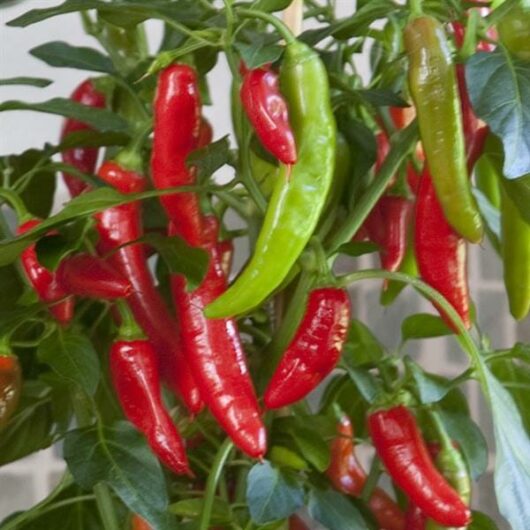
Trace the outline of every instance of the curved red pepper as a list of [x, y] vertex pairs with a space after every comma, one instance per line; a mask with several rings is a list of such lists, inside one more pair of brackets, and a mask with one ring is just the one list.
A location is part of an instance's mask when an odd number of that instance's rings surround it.
[[107, 261], [89, 254], [80, 254], [63, 259], [56, 272], [58, 282], [68, 293], [84, 297], [90, 297], [100, 299], [110, 300], [127, 297], [132, 292], [132, 285], [125, 277], [117, 272]]
[[[352, 423], [346, 415], [342, 415], [337, 425], [337, 437], [332, 441], [331, 448], [330, 464], [326, 473], [336, 490], [355, 497], [361, 496], [367, 477], [366, 473], [355, 455], [354, 435]], [[387, 530], [411, 530], [405, 524], [403, 513], [399, 507], [383, 489], [376, 487], [373, 492], [368, 504], [380, 528]]]
[[155, 454], [173, 471], [178, 474], [189, 474], [190, 472], [183, 441], [163, 404], [155, 351], [149, 342], [145, 340], [119, 340], [113, 344], [110, 353], [110, 365], [113, 384], [125, 415], [146, 437], [149, 445]]
[[379, 410], [369, 415], [368, 420], [368, 428], [376, 450], [392, 479], [427, 516], [439, 523], [446, 526], [465, 526], [471, 521], [471, 513], [458, 494], [447, 482], [434, 465], [431, 459], [426, 445], [417, 426], [415, 418], [406, 407], [400, 405], [389, 409]]
[[[191, 413], [195, 414], [202, 410], [203, 404], [200, 394], [180, 347], [180, 339], [177, 322], [173, 319], [160, 294], [155, 287], [153, 279], [147, 263], [143, 244], [128, 244], [143, 236], [139, 203], [133, 202], [111, 208], [97, 214], [99, 238], [98, 251], [103, 254], [113, 251], [108, 258], [109, 262], [124, 276], [130, 281], [133, 290], [127, 301], [138, 323], [150, 339], [160, 356], [161, 367], [164, 378], [174, 391], [180, 394]], [[140, 192], [145, 188], [146, 182], [142, 176], [122, 168], [114, 162], [105, 162], [97, 174], [102, 180], [124, 193]]]
[[295, 139], [289, 123], [287, 104], [280, 91], [278, 74], [269, 66], [265, 66], [249, 70], [245, 68], [243, 72], [243, 78], [240, 93], [243, 108], [257, 135], [264, 147], [276, 158], [282, 163], [290, 165], [297, 163], [297, 156]]
[[[73, 297], [68, 297], [68, 292], [64, 290], [57, 280], [56, 274], [50, 271], [40, 264], [37, 258], [35, 243], [31, 243], [21, 254], [21, 262], [24, 270], [29, 282], [35, 290], [40, 300], [49, 305], [48, 309], [57, 321], [62, 325], [67, 325], [73, 317], [74, 307], [75, 302]], [[19, 234], [23, 234], [40, 224], [39, 219], [32, 219], [19, 226], [17, 232]]]
[[17, 357], [9, 351], [5, 352], [0, 351], [0, 432], [16, 411], [20, 399], [22, 384], [22, 373], [19, 362]]
[[[205, 245], [210, 257], [207, 273], [201, 285], [192, 292], [187, 293], [184, 278], [180, 276], [172, 276], [171, 281], [173, 297], [182, 328], [182, 338], [185, 348], [185, 353], [203, 397], [213, 415], [238, 447], [250, 456], [260, 458], [266, 453], [266, 433], [261, 418], [256, 396], [248, 370], [243, 349], [235, 320], [230, 318], [207, 319], [202, 310], [227, 289], [227, 282], [216, 243], [217, 221], [213, 216], [207, 216], [204, 225], [208, 228], [204, 235]], [[170, 225], [170, 236], [175, 228]]]
[[286, 350], [265, 391], [264, 401], [267, 408], [272, 409], [286, 406], [304, 398], [310, 392], [333, 370], [340, 357], [341, 350], [347, 335], [349, 321], [351, 316], [351, 306], [348, 294], [344, 289], [329, 288], [315, 289], [310, 293], [304, 315], [295, 335]]
[[[84, 173], [94, 173], [96, 166], [99, 149], [92, 147], [76, 147], [62, 152], [62, 158], [64, 162], [73, 166]], [[82, 82], [74, 91], [71, 95], [69, 99], [84, 105], [95, 108], [105, 108], [105, 96], [96, 90], [92, 81], [89, 79]], [[67, 173], [63, 173], [63, 178], [71, 196], [74, 197], [80, 194], [88, 188], [88, 184], [82, 181], [76, 177]], [[70, 133], [85, 130], [90, 130], [91, 126], [73, 119], [65, 119], [61, 135], [61, 141], [65, 139]]]
[[[154, 106], [154, 134], [151, 167], [154, 186], [159, 189], [191, 185], [195, 183], [195, 172], [186, 165], [186, 157], [197, 148], [201, 130], [201, 106], [197, 75], [191, 66], [181, 64], [174, 64], [162, 71], [159, 76]], [[202, 217], [200, 211], [199, 199], [196, 193], [187, 192], [161, 196], [160, 200], [166, 211], [170, 220], [174, 222], [179, 235], [191, 245], [197, 246], [201, 244], [202, 230]]]

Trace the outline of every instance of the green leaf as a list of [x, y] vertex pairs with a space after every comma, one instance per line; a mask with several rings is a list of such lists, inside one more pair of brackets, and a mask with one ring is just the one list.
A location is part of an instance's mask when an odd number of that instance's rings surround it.
[[366, 241], [353, 241], [344, 244], [340, 246], [337, 250], [338, 253], [347, 255], [352, 257], [356, 257], [367, 254], [379, 251], [380, 247], [376, 244], [372, 242]]
[[279, 469], [273, 467], [268, 460], [253, 466], [248, 474], [246, 498], [252, 520], [259, 525], [285, 518], [291, 515], [303, 505], [304, 492], [302, 486], [291, 477]]
[[254, 69], [269, 63], [273, 63], [278, 60], [283, 52], [283, 48], [278, 45], [268, 43], [262, 39], [256, 39], [250, 44], [240, 42], [236, 42], [234, 45], [239, 52], [247, 68]]
[[371, 373], [363, 369], [357, 368], [353, 368], [348, 366], [347, 371], [349, 376], [365, 400], [370, 403], [373, 403], [378, 394], [382, 391], [382, 385]]
[[86, 47], [77, 47], [61, 41], [53, 41], [41, 45], [31, 49], [29, 53], [49, 65], [55, 67], [64, 67], [113, 74], [114, 68], [111, 60], [100, 52], [92, 48]]
[[11, 311], [15, 306], [17, 301], [22, 294], [24, 289], [24, 285], [20, 275], [15, 267], [9, 264], [8, 266], [0, 267], [0, 293], [2, 293], [2, 304]]
[[438, 337], [448, 335], [452, 333], [450, 329], [440, 317], [430, 314], [424, 314], [422, 313], [409, 316], [402, 323], [401, 330], [403, 341], [414, 339], [420, 339]]
[[407, 107], [408, 105], [406, 101], [401, 98], [398, 94], [388, 89], [368, 89], [364, 90], [357, 90], [358, 95], [372, 105], [377, 107], [386, 106]]
[[95, 147], [118, 146], [124, 146], [128, 144], [130, 140], [129, 136], [123, 133], [111, 132], [102, 133], [102, 132], [87, 129], [69, 133], [58, 145], [51, 148], [54, 153], [77, 147]]
[[295, 444], [304, 458], [315, 467], [318, 471], [323, 472], [329, 467], [330, 459], [330, 452], [329, 447], [325, 440], [313, 430], [306, 428], [300, 428], [299, 427], [291, 429], [291, 434], [295, 442]]
[[479, 209], [488, 229], [488, 235], [491, 242], [495, 249], [500, 253], [500, 213], [498, 209], [494, 207], [484, 193], [477, 188], [473, 188], [473, 194], [477, 202]]
[[59, 329], [44, 339], [39, 345], [37, 353], [40, 360], [48, 364], [61, 376], [72, 383], [80, 387], [89, 395], [94, 395], [100, 378], [100, 365], [96, 351], [87, 336], [71, 329]]
[[[204, 502], [203, 499], [187, 499], [174, 503], [169, 506], [169, 512], [181, 517], [190, 518], [197, 518], [201, 515]], [[214, 498], [210, 522], [213, 524], [225, 524], [230, 523], [232, 519], [230, 505], [225, 501], [219, 498]]]
[[197, 168], [199, 181], [202, 182], [214, 174], [217, 170], [228, 162], [230, 158], [229, 136], [227, 135], [222, 138], [200, 149], [194, 151], [187, 157], [186, 164]]
[[326, 528], [330, 530], [368, 530], [368, 527], [360, 513], [354, 505], [344, 496], [337, 492], [330, 489], [323, 491], [324, 490], [311, 489], [309, 496], [308, 508], [310, 517], [319, 522]]
[[36, 87], [40, 88], [44, 88], [48, 86], [54, 82], [48, 79], [35, 77], [26, 77], [22, 76], [20, 77], [8, 78], [0, 79], [0, 86], [17, 85], [23, 85]]
[[273, 445], [268, 453], [268, 456], [272, 463], [274, 465], [278, 467], [288, 467], [297, 470], [305, 470], [309, 468], [305, 460], [299, 456], [299, 454], [286, 447], [279, 445]]
[[440, 415], [450, 437], [458, 443], [470, 468], [471, 477], [475, 480], [479, 478], [486, 470], [488, 462], [488, 450], [486, 441], [480, 429], [467, 414], [443, 410]]
[[171, 530], [175, 528], [172, 517], [165, 513], [168, 505], [168, 500], [164, 478], [160, 465], [141, 435], [128, 422], [118, 422], [111, 426], [89, 427], [72, 431], [67, 434], [64, 444], [64, 457], [76, 483], [85, 489], [89, 490], [102, 481], [107, 483], [132, 512], [137, 513], [147, 521], [157, 530]]
[[472, 513], [472, 523], [468, 526], [468, 530], [498, 530], [498, 528], [494, 521], [488, 516], [482, 512], [474, 511]]
[[384, 351], [382, 346], [367, 326], [358, 320], [352, 320], [349, 326], [347, 338], [343, 348], [343, 359], [351, 368], [378, 361], [383, 357]]
[[282, 10], [286, 8], [291, 4], [292, 0], [257, 0], [257, 2], [253, 5], [253, 9], [268, 12], [273, 12]]
[[420, 399], [423, 404], [435, 403], [443, 399], [451, 389], [451, 381], [438, 375], [426, 372], [416, 363], [409, 357], [405, 357], [405, 362], [406, 366], [414, 380], [417, 388]]
[[151, 233], [144, 236], [141, 241], [145, 242], [156, 249], [166, 264], [171, 274], [181, 274], [185, 276], [187, 280], [187, 289], [190, 291], [199, 286], [204, 278], [208, 267], [208, 253], [200, 248], [190, 246], [181, 238], [177, 236], [166, 236], [156, 233]]
[[492, 132], [502, 140], [504, 146], [505, 156], [503, 173], [507, 178], [512, 179], [530, 173], [530, 108], [526, 102], [530, 100], [530, 63], [514, 60], [502, 46], [498, 46], [494, 52], [489, 53], [479, 52], [472, 56], [466, 64], [466, 80], [473, 108], [476, 114], [489, 125]]
[[128, 130], [128, 123], [118, 115], [108, 110], [89, 107], [65, 98], [54, 98], [47, 101], [34, 103], [13, 100], [0, 103], [0, 111], [27, 110], [54, 114], [74, 119], [87, 124], [100, 131], [104, 131], [124, 132]]

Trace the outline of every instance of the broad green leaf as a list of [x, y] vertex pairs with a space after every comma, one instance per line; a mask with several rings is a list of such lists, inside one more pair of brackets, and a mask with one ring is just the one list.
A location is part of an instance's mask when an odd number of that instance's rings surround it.
[[358, 95], [372, 105], [377, 107], [386, 106], [404, 107], [408, 106], [406, 101], [401, 98], [398, 94], [388, 89], [369, 89], [365, 90], [357, 90]]
[[503, 172], [506, 178], [514, 179], [523, 175], [530, 173], [530, 108], [527, 103], [530, 99], [530, 63], [516, 60], [500, 45], [492, 53], [479, 52], [472, 56], [466, 64], [466, 80], [474, 111], [483, 120], [487, 123], [493, 133], [501, 139], [504, 146], [505, 156]]
[[129, 136], [123, 133], [111, 132], [107, 132], [103, 133], [98, 131], [90, 130], [80, 130], [69, 134], [56, 146], [51, 147], [53, 152], [61, 152], [67, 149], [78, 147], [92, 147], [115, 146], [125, 146], [130, 140]]
[[289, 475], [271, 465], [268, 461], [253, 465], [248, 475], [246, 499], [253, 522], [263, 524], [275, 521], [289, 516], [303, 506], [304, 491], [301, 485]]
[[202, 148], [192, 152], [187, 158], [186, 162], [188, 166], [193, 166], [197, 168], [199, 174], [198, 177], [201, 182], [205, 180], [215, 173], [220, 168], [229, 162], [230, 156], [230, 149], [228, 135]]
[[323, 490], [311, 489], [309, 496], [308, 510], [311, 518], [319, 522], [326, 528], [330, 530], [368, 530], [369, 528], [358, 510], [348, 498], [333, 490]]
[[367, 402], [373, 403], [378, 394], [382, 391], [382, 384], [369, 372], [361, 368], [355, 368], [347, 366], [347, 371], [349, 376], [356, 386], [360, 393]]
[[157, 233], [151, 233], [144, 236], [141, 241], [145, 242], [156, 249], [166, 264], [170, 272], [174, 274], [181, 274], [185, 276], [187, 280], [187, 289], [191, 291], [200, 285], [206, 273], [208, 265], [208, 253], [201, 249], [190, 246], [181, 238], [177, 236], [168, 237]]
[[247, 68], [254, 69], [269, 63], [273, 63], [278, 60], [283, 52], [283, 48], [278, 45], [268, 43], [264, 40], [256, 39], [250, 44], [240, 42], [236, 42], [235, 46], [238, 50]]
[[268, 457], [275, 466], [282, 467], [288, 467], [297, 470], [305, 470], [309, 468], [305, 460], [299, 456], [299, 454], [286, 447], [279, 445], [273, 445], [268, 453]]
[[328, 445], [321, 435], [308, 428], [292, 428], [291, 434], [295, 442], [295, 444], [306, 461], [312, 464], [318, 471], [323, 472], [329, 467], [330, 457], [330, 451]]
[[77, 47], [61, 41], [53, 41], [41, 45], [31, 49], [29, 53], [35, 57], [54, 67], [64, 67], [105, 73], [114, 74], [114, 68], [111, 60], [100, 52], [92, 48], [84, 47]]
[[128, 123], [118, 115], [104, 109], [91, 108], [66, 98], [54, 98], [47, 101], [34, 103], [13, 100], [0, 103], [0, 111], [14, 111], [26, 110], [54, 114], [73, 119], [85, 123], [102, 132], [109, 131], [120, 132], [124, 132], [128, 130]]
[[421, 402], [424, 404], [434, 403], [440, 401], [451, 390], [451, 381], [438, 375], [426, 372], [416, 363], [406, 356], [405, 361], [406, 366], [414, 380]]
[[167, 514], [168, 500], [164, 478], [160, 465], [141, 435], [128, 422], [119, 422], [111, 426], [89, 427], [72, 431], [66, 435], [64, 446], [64, 457], [76, 483], [88, 491], [101, 482], [106, 482], [133, 513], [137, 513], [152, 525], [155, 530], [174, 530], [176, 527], [171, 516]]
[[36, 87], [40, 88], [44, 88], [48, 86], [54, 82], [46, 78], [30, 77], [26, 77], [22, 76], [20, 77], [8, 78], [0, 79], [0, 86], [17, 85], [23, 85]]
[[369, 328], [359, 320], [352, 320], [349, 326], [347, 338], [343, 348], [343, 357], [344, 361], [348, 366], [355, 367], [375, 362], [382, 358], [384, 354], [383, 348]]
[[[190, 518], [197, 518], [201, 515], [204, 502], [203, 499], [187, 499], [174, 503], [169, 506], [169, 512], [181, 517]], [[214, 498], [210, 522], [213, 524], [221, 524], [219, 525], [230, 523], [232, 519], [230, 505], [225, 501], [219, 498]]]
[[347, 255], [352, 257], [356, 257], [367, 254], [372, 253], [379, 251], [380, 247], [376, 244], [372, 242], [366, 241], [354, 241], [343, 244], [337, 250], [338, 253]]
[[448, 335], [452, 333], [451, 329], [449, 328], [441, 318], [435, 315], [422, 313], [412, 315], [406, 318], [402, 323], [401, 329], [403, 341], [414, 339], [420, 339], [438, 337]]
[[0, 293], [2, 293], [2, 303], [4, 307], [11, 311], [15, 306], [24, 289], [24, 285], [19, 272], [13, 265], [7, 265], [9, 266], [0, 267]]
[[37, 354], [40, 360], [50, 365], [56, 373], [82, 389], [89, 395], [94, 395], [100, 378], [100, 365], [96, 351], [87, 336], [71, 329], [59, 329], [44, 339], [38, 346]]
[[472, 511], [472, 523], [468, 526], [468, 530], [499, 530], [497, 526], [491, 518], [485, 514], [477, 511]]
[[286, 8], [291, 4], [292, 0], [257, 0], [257, 2], [253, 5], [253, 9], [256, 9], [262, 11], [269, 12], [273, 12], [282, 10]]

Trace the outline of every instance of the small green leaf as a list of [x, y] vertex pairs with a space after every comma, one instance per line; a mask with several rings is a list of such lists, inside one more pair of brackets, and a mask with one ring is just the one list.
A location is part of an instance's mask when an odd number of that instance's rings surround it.
[[420, 399], [423, 404], [435, 403], [443, 399], [451, 389], [451, 381], [443, 377], [425, 372], [418, 364], [408, 357], [406, 357], [405, 362], [406, 366], [414, 380], [417, 388]]
[[361, 98], [365, 99], [370, 104], [377, 107], [387, 106], [404, 107], [408, 106], [407, 102], [401, 98], [398, 94], [388, 89], [368, 89], [364, 90], [357, 90], [357, 92]]
[[126, 146], [130, 140], [129, 136], [123, 133], [111, 132], [107, 132], [103, 133], [98, 131], [90, 130], [80, 130], [69, 134], [56, 146], [52, 147], [53, 152], [60, 152], [77, 147], [95, 147], [118, 146]]
[[383, 357], [384, 351], [382, 346], [367, 326], [358, 320], [351, 320], [349, 328], [347, 338], [343, 348], [343, 359], [349, 366], [354, 367], [360, 366], [368, 363], [372, 363], [377, 361]]
[[59, 329], [44, 339], [38, 346], [37, 354], [40, 360], [50, 365], [55, 372], [67, 380], [83, 389], [89, 395], [95, 394], [100, 377], [100, 365], [96, 351], [87, 336], [71, 329]]
[[358, 510], [344, 495], [332, 490], [324, 490], [311, 489], [309, 496], [308, 510], [311, 518], [319, 522], [326, 528], [330, 530], [368, 530], [369, 528]]
[[56, 41], [52, 41], [41, 45], [31, 49], [29, 53], [49, 65], [55, 67], [64, 67], [113, 74], [114, 70], [112, 62], [109, 58], [93, 48], [72, 46], [66, 42]]
[[269, 12], [273, 12], [282, 10], [286, 8], [291, 4], [292, 0], [257, 0], [253, 6], [253, 8], [262, 11]]
[[293, 477], [274, 467], [267, 461], [253, 465], [248, 475], [246, 499], [253, 522], [263, 524], [286, 518], [303, 506], [304, 502], [304, 492], [302, 487]]
[[264, 64], [276, 62], [283, 52], [283, 48], [280, 46], [268, 43], [266, 41], [257, 39], [250, 44], [240, 42], [236, 42], [235, 46], [238, 50], [247, 68], [254, 69], [264, 65]]
[[313, 430], [306, 428], [291, 428], [291, 434], [297, 446], [305, 460], [312, 464], [318, 471], [323, 472], [329, 467], [330, 455], [329, 446], [323, 438]]
[[348, 366], [347, 371], [349, 376], [356, 386], [360, 393], [367, 402], [373, 403], [378, 394], [382, 391], [382, 385], [371, 373], [363, 369], [353, 368]]
[[289, 448], [278, 445], [273, 445], [269, 452], [268, 456], [273, 465], [280, 467], [288, 467], [297, 470], [304, 470], [309, 468], [305, 460]]
[[[204, 502], [203, 499], [187, 499], [174, 503], [169, 506], [169, 512], [181, 517], [190, 518], [197, 518], [201, 515]], [[230, 523], [232, 519], [230, 505], [225, 501], [219, 498], [214, 498], [210, 521], [213, 524], [225, 524]]]
[[338, 253], [347, 255], [352, 257], [356, 257], [367, 254], [377, 252], [381, 249], [377, 244], [367, 241], [353, 241], [344, 244], [340, 246], [337, 250]]
[[416, 339], [420, 339], [438, 337], [448, 335], [452, 333], [451, 330], [440, 317], [430, 314], [422, 313], [409, 316], [402, 323], [401, 330], [403, 341]]
[[54, 82], [46, 78], [30, 77], [26, 77], [22, 76], [20, 77], [8, 78], [0, 79], [0, 86], [17, 85], [23, 85], [36, 87], [40, 88], [44, 88], [48, 86]]
[[128, 130], [128, 123], [118, 115], [106, 109], [99, 109], [86, 106], [66, 98], [54, 98], [47, 101], [34, 103], [13, 100], [0, 103], [0, 111], [13, 111], [28, 110], [59, 115], [85, 123], [100, 131], [107, 131], [124, 132]]
[[202, 182], [204, 181], [216, 172], [219, 168], [228, 163], [230, 156], [230, 149], [228, 135], [227, 135], [222, 138], [202, 148], [192, 152], [187, 158], [186, 162], [188, 166], [193, 166], [197, 168], [199, 181]]
[[472, 520], [471, 524], [467, 528], [470, 530], [499, 530], [498, 527], [492, 519], [484, 513], [476, 511], [472, 511]]
[[72, 431], [67, 434], [64, 444], [64, 457], [76, 483], [85, 489], [90, 490], [100, 482], [106, 482], [133, 513], [137, 513], [158, 530], [176, 530], [175, 518], [166, 513], [168, 501], [164, 478], [160, 465], [141, 435], [128, 422], [118, 422], [111, 426], [89, 427]]

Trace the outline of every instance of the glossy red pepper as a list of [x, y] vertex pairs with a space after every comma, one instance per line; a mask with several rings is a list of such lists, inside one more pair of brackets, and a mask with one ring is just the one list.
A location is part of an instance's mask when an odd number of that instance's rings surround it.
[[294, 135], [290, 126], [287, 104], [279, 89], [279, 76], [270, 66], [266, 65], [255, 69], [244, 69], [240, 93], [243, 108], [257, 135], [264, 147], [276, 158], [281, 162], [288, 165], [296, 164], [297, 158], [296, 145]]
[[[337, 436], [333, 441], [331, 445], [330, 465], [326, 473], [336, 490], [357, 498], [361, 495], [367, 479], [366, 473], [356, 456], [355, 451], [353, 425], [347, 415], [342, 415], [337, 425]], [[380, 528], [387, 530], [411, 530], [405, 524], [403, 513], [399, 507], [383, 489], [376, 487], [373, 492], [368, 504]]]
[[388, 409], [383, 409], [375, 411], [368, 416], [368, 428], [375, 448], [392, 479], [427, 516], [440, 524], [448, 526], [464, 526], [470, 523], [471, 513], [458, 494], [447, 482], [434, 465], [413, 415], [406, 407], [399, 405]]
[[[201, 103], [197, 75], [191, 66], [181, 64], [174, 64], [162, 71], [159, 76], [154, 106], [154, 134], [151, 167], [154, 186], [158, 189], [165, 189], [173, 187], [193, 185], [195, 181], [195, 172], [186, 165], [186, 157], [197, 148], [201, 131]], [[166, 211], [170, 220], [174, 222], [178, 235], [182, 237], [191, 245], [200, 246], [203, 229], [198, 194], [189, 192], [160, 196], [160, 200]]]
[[149, 445], [158, 458], [173, 471], [178, 474], [189, 474], [190, 472], [183, 441], [162, 401], [156, 354], [154, 349], [147, 340], [118, 340], [111, 346], [110, 357], [110, 365], [113, 384], [124, 413], [131, 423], [146, 436]]
[[[57, 281], [56, 274], [50, 271], [39, 263], [34, 242], [21, 253], [21, 262], [27, 278], [30, 283], [35, 290], [40, 300], [49, 305], [48, 309], [57, 321], [62, 325], [67, 325], [73, 317], [74, 305], [74, 301]], [[31, 219], [18, 227], [17, 233], [22, 234], [32, 229], [38, 225], [40, 221], [36, 219]]]
[[116, 271], [107, 261], [89, 254], [79, 254], [65, 258], [60, 264], [57, 270], [57, 280], [67, 293], [79, 296], [110, 300], [127, 297], [132, 291], [132, 286], [129, 280], [121, 274]]
[[303, 318], [293, 338], [288, 346], [265, 391], [264, 401], [267, 408], [272, 409], [286, 406], [306, 397], [335, 367], [340, 357], [341, 350], [347, 335], [349, 321], [351, 316], [351, 304], [346, 290], [334, 288], [320, 288], [310, 292]]
[[[216, 241], [217, 229], [217, 220], [211, 216], [207, 216], [204, 223], [207, 228], [203, 237], [206, 242], [205, 247], [209, 254], [210, 259], [207, 273], [201, 285], [191, 292], [187, 292], [184, 278], [180, 276], [172, 276], [171, 281], [174, 302], [182, 327], [182, 337], [185, 353], [203, 397], [213, 415], [238, 447], [251, 457], [261, 458], [266, 453], [266, 432], [260, 416], [258, 403], [246, 363], [245, 356], [235, 320], [230, 318], [207, 319], [203, 312], [204, 308], [226, 290], [227, 283]], [[176, 230], [170, 224], [170, 236]]]
[[[62, 156], [63, 162], [75, 167], [80, 171], [91, 174], [95, 172], [99, 149], [92, 147], [76, 147], [62, 152]], [[74, 91], [69, 98], [78, 103], [95, 108], [105, 108], [105, 96], [96, 90], [92, 81], [89, 79], [82, 82]], [[75, 176], [67, 173], [63, 173], [63, 178], [71, 196], [74, 197], [80, 194], [88, 188], [88, 184], [84, 182]], [[61, 135], [61, 142], [71, 133], [91, 129], [91, 127], [84, 123], [73, 119], [65, 119]]]
[[[202, 410], [203, 404], [200, 394], [180, 347], [181, 343], [177, 323], [170, 313], [155, 285], [147, 263], [143, 244], [128, 244], [144, 235], [141, 224], [140, 205], [134, 201], [126, 204], [108, 209], [96, 215], [100, 240], [97, 249], [102, 254], [111, 253], [108, 259], [115, 269], [130, 281], [133, 290], [127, 301], [137, 321], [151, 341], [159, 355], [163, 377], [175, 392], [179, 394], [192, 414], [196, 414]], [[141, 175], [124, 169], [114, 162], [105, 162], [97, 174], [102, 180], [124, 193], [141, 192], [145, 187], [146, 181]]]
[[213, 131], [212, 127], [210, 123], [206, 118], [202, 117], [201, 119], [198, 138], [197, 141], [197, 148], [202, 148], [208, 145], [212, 142], [213, 138]]
[[0, 431], [8, 422], [16, 410], [20, 398], [22, 383], [22, 375], [18, 358], [9, 352], [0, 351]]

